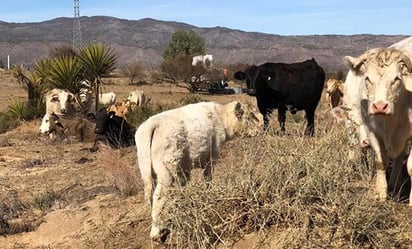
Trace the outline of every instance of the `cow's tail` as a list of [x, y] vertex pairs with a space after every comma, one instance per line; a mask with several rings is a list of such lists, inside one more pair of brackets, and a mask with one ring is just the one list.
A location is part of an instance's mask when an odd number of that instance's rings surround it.
[[144, 186], [144, 191], [145, 201], [151, 205], [152, 203], [153, 188], [155, 184], [155, 175], [153, 170], [152, 155], [152, 141], [154, 133], [157, 127], [157, 123], [149, 121], [142, 124], [137, 130], [135, 134], [135, 139], [137, 150], [137, 160]]

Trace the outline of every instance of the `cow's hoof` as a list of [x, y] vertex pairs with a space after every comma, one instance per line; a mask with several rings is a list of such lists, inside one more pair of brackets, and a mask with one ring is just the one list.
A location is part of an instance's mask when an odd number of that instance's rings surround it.
[[158, 242], [163, 243], [165, 242], [170, 232], [170, 230], [166, 228], [164, 228], [160, 229], [160, 228], [156, 226], [152, 226], [152, 228], [150, 234], [151, 239]]

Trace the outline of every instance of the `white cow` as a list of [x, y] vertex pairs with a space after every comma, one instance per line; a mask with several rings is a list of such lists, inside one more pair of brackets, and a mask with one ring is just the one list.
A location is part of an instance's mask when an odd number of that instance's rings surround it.
[[217, 158], [220, 148], [224, 142], [231, 138], [240, 131], [243, 125], [247, 121], [254, 125], [259, 123], [259, 119], [250, 106], [235, 101], [224, 105], [212, 102], [202, 102], [188, 105], [161, 113], [153, 116], [140, 125], [135, 135], [137, 150], [138, 164], [144, 185], [145, 200], [152, 205], [152, 226], [150, 235], [153, 240], [162, 237], [162, 232], [166, 230], [159, 216], [163, 208], [168, 196], [167, 190], [175, 180], [183, 186], [189, 178], [191, 169], [195, 167], [200, 167], [204, 169], [204, 176], [206, 180], [210, 180], [212, 175], [212, 167], [210, 159]]
[[99, 93], [99, 103], [104, 105], [105, 106], [110, 106], [114, 104], [115, 104], [116, 100], [116, 94], [113, 92], [108, 92], [106, 93]]
[[[387, 183], [385, 173], [391, 159], [396, 158], [404, 152], [408, 141], [412, 138], [412, 93], [408, 90], [412, 85], [412, 64], [410, 59], [407, 54], [398, 49], [390, 48], [382, 48], [369, 50], [357, 58], [346, 56], [345, 61], [349, 67], [351, 74], [361, 80], [358, 94], [362, 97], [358, 105], [358, 109], [364, 110], [359, 112], [355, 116], [360, 114], [362, 125], [367, 131], [367, 137], [371, 146], [376, 154], [376, 167], [377, 171], [376, 182], [376, 187], [379, 201], [387, 199]], [[407, 165], [408, 173], [412, 178], [412, 152], [408, 158]], [[409, 205], [412, 206], [412, 195], [410, 195], [410, 200]]]
[[[354, 74], [351, 70], [349, 70], [344, 85], [344, 90], [342, 102], [342, 106], [337, 107], [332, 110], [332, 114], [339, 120], [345, 122], [350, 136], [351, 144], [358, 144], [362, 147], [366, 147], [369, 146], [368, 129], [362, 120], [362, 113], [366, 113], [367, 106], [365, 105], [367, 97], [366, 95], [364, 81], [362, 76]], [[392, 45], [389, 47], [400, 49], [410, 57], [408, 58], [412, 58], [412, 37], [404, 39], [399, 42]], [[366, 52], [369, 53], [373, 52], [373, 49]]]
[[59, 89], [55, 88], [45, 93], [44, 97], [46, 104], [46, 113], [50, 114], [53, 113], [58, 114], [56, 115], [61, 115], [74, 113], [75, 109], [74, 107], [74, 103], [75, 99], [74, 94], [64, 89]]
[[140, 107], [147, 103], [147, 101], [145, 93], [141, 90], [133, 90], [135, 91], [130, 91], [127, 100], [130, 101], [131, 105], [135, 105], [138, 107]]
[[42, 118], [42, 122], [39, 129], [40, 134], [49, 134], [50, 139], [54, 140], [57, 138], [61, 141], [64, 139], [70, 139], [73, 135], [79, 142], [88, 141], [94, 141], [95, 135], [95, 123], [87, 119], [80, 116], [74, 115], [63, 115], [50, 114], [46, 113]]
[[207, 65], [212, 66], [213, 62], [213, 55], [209, 54], [205, 54], [207, 55], [198, 55], [193, 57], [192, 60], [192, 66], [196, 66], [198, 63], [202, 63], [202, 65], [206, 67]]

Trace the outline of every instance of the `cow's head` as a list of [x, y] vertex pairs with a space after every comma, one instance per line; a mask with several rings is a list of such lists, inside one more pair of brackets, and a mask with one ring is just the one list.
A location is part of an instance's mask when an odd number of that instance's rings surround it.
[[112, 112], [108, 113], [106, 109], [107, 108], [102, 108], [96, 112], [95, 119], [96, 124], [95, 131], [96, 134], [103, 134], [106, 132], [109, 120], [113, 115], [114, 117], [114, 112]]
[[247, 94], [253, 96], [255, 95], [256, 91], [256, 85], [259, 74], [258, 67], [254, 65], [251, 66], [244, 71], [246, 72], [239, 71], [234, 74], [234, 78], [238, 80], [246, 81], [247, 89]]
[[221, 113], [225, 128], [227, 136], [230, 138], [237, 134], [244, 134], [250, 136], [254, 136], [262, 130], [263, 122], [263, 118], [261, 114], [250, 104], [242, 103], [238, 101], [233, 101], [223, 106], [223, 113]]
[[332, 95], [335, 92], [339, 91], [339, 92], [343, 93], [343, 82], [340, 80], [338, 80], [331, 78], [326, 81], [326, 92], [328, 95]]
[[49, 133], [51, 129], [50, 124], [50, 114], [46, 113], [43, 117], [42, 120], [39, 130], [40, 133], [42, 134]]
[[410, 58], [401, 51], [393, 48], [378, 48], [369, 50], [357, 58], [346, 56], [344, 59], [349, 68], [357, 75], [362, 76], [366, 87], [366, 91], [369, 102], [368, 112], [371, 114], [378, 114], [389, 115], [394, 113], [394, 109], [398, 99], [405, 93], [405, 87], [406, 81], [410, 81], [412, 74], [412, 64]]
[[73, 102], [75, 98], [74, 94], [73, 94], [68, 91], [64, 89], [53, 89], [46, 93], [46, 100], [55, 105], [57, 105], [58, 108], [57, 108], [56, 112], [60, 112], [60, 114], [66, 114], [71, 108], [72, 102]]
[[42, 121], [42, 122], [40, 126], [39, 131], [42, 134], [50, 134], [56, 131], [56, 129], [60, 128], [64, 129], [64, 128], [60, 121], [58, 116], [55, 114], [54, 113], [50, 114], [47, 113], [43, 116]]

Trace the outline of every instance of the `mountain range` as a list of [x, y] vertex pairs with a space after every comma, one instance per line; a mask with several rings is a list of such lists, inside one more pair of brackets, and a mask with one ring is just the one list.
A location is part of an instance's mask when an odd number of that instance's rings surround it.
[[[336, 71], [344, 69], [342, 58], [346, 55], [356, 56], [368, 49], [375, 47], [386, 47], [407, 37], [403, 35], [374, 35], [368, 34], [346, 35], [317, 35], [285, 36], [255, 32], [250, 32], [222, 27], [203, 28], [184, 23], [156, 20], [148, 18], [137, 20], [128, 20], [105, 16], [80, 17], [82, 43], [100, 42], [113, 48], [117, 56], [118, 68], [136, 62], [144, 67], [150, 69], [156, 68], [162, 60], [162, 54], [172, 35], [179, 29], [195, 31], [205, 42], [205, 47], [208, 54], [213, 54], [215, 65], [227, 65], [239, 63], [258, 64], [269, 61], [291, 63], [313, 58], [327, 71]], [[36, 23], [10, 23], [0, 21], [0, 61], [6, 66], [7, 55], [10, 55], [10, 64], [24, 64], [30, 67], [36, 60], [47, 57], [52, 49], [64, 45], [72, 45], [73, 35], [74, 19], [64, 17]]]

